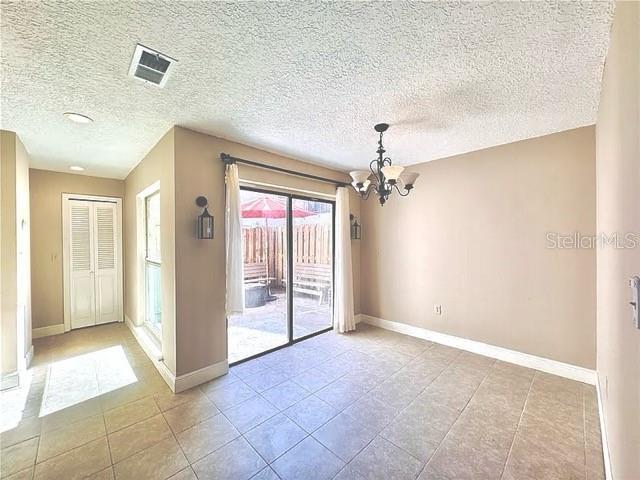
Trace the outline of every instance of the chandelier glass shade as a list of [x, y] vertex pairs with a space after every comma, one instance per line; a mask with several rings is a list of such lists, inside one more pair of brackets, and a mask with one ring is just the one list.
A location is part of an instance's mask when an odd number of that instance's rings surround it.
[[407, 196], [412, 189], [419, 175], [417, 172], [406, 172], [403, 166], [393, 165], [390, 158], [384, 156], [385, 150], [382, 143], [382, 138], [384, 133], [390, 125], [383, 123], [375, 125], [374, 129], [379, 133], [378, 148], [376, 152], [378, 155], [370, 164], [369, 171], [354, 171], [350, 172], [353, 181], [352, 185], [362, 198], [366, 200], [373, 191], [378, 197], [380, 204], [384, 205], [387, 200], [394, 190], [401, 196]]

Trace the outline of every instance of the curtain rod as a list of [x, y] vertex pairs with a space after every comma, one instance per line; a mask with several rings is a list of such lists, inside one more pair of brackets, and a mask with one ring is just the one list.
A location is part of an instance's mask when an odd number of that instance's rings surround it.
[[323, 177], [313, 175], [284, 168], [265, 164], [232, 156], [221, 152], [220, 157], [223, 163], [227, 164], [242, 163], [256, 167], [275, 171], [286, 174], [310, 179], [327, 183], [331, 183], [337, 186], [345, 187], [349, 184], [346, 183]]

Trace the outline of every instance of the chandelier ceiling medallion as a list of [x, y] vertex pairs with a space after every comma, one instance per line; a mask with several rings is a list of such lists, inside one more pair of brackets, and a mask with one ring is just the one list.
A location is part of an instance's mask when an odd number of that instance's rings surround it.
[[377, 194], [381, 205], [383, 206], [395, 189], [400, 196], [407, 196], [413, 188], [419, 173], [413, 172], [405, 172], [403, 166], [392, 165], [392, 160], [388, 157], [384, 157], [385, 150], [383, 146], [382, 139], [384, 133], [390, 126], [385, 123], [381, 123], [374, 126], [374, 128], [379, 134], [378, 147], [377, 151], [378, 157], [371, 161], [370, 166], [370, 171], [353, 171], [349, 173], [353, 180], [352, 184], [361, 197], [366, 200], [372, 191]]

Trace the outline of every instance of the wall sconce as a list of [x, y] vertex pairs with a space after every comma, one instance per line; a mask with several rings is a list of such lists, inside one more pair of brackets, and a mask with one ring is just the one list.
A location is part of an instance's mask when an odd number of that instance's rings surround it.
[[361, 226], [358, 222], [356, 217], [352, 214], [350, 214], [351, 225], [350, 229], [351, 233], [351, 239], [354, 240], [360, 240], [361, 238]]
[[214, 239], [214, 217], [210, 215], [207, 209], [208, 203], [207, 198], [203, 196], [199, 196], [196, 200], [196, 204], [203, 209], [202, 213], [197, 217], [197, 226], [196, 233], [198, 239]]

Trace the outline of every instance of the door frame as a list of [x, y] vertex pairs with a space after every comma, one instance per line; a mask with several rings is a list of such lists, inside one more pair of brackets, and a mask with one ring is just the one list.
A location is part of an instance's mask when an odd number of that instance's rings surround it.
[[[320, 202], [327, 203], [332, 205], [332, 295], [331, 293], [332, 303], [335, 299], [335, 252], [336, 234], [335, 230], [336, 202], [335, 200], [296, 193], [290, 193], [283, 190], [271, 190], [264, 188], [258, 188], [241, 184], [240, 189], [254, 192], [282, 196], [287, 198], [287, 208], [290, 213], [292, 210], [292, 204], [294, 199], [315, 201]], [[332, 325], [328, 327], [294, 339], [293, 288], [287, 288], [287, 342], [283, 344], [229, 364], [231, 366], [237, 365], [242, 363], [265, 355], [332, 330], [334, 317], [333, 304], [331, 313]], [[293, 216], [287, 215], [287, 284], [292, 287], [293, 285], [293, 271], [294, 267], [293, 260]], [[228, 319], [227, 321], [227, 344], [228, 342]]]
[[63, 288], [64, 332], [71, 331], [70, 296], [70, 246], [69, 217], [69, 200], [75, 200], [112, 203], [116, 203], [117, 252], [118, 288], [118, 322], [123, 322], [123, 274], [122, 229], [122, 198], [118, 197], [63, 193], [61, 202], [62, 210], [63, 264]]

